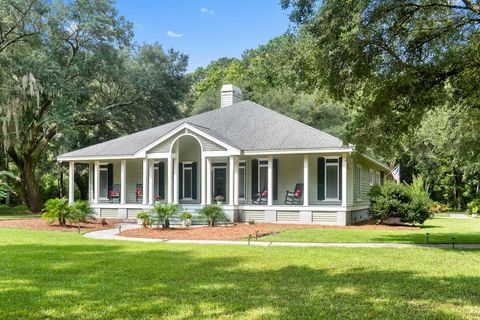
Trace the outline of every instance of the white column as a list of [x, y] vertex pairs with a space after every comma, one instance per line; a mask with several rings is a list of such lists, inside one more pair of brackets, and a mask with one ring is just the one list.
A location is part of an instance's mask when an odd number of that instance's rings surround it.
[[228, 201], [230, 206], [233, 206], [234, 204], [234, 196], [235, 192], [234, 183], [234, 157], [230, 155], [229, 160], [229, 197]]
[[308, 206], [309, 204], [309, 157], [308, 155], [304, 155], [304, 161], [303, 166], [304, 170], [303, 175], [304, 175], [303, 180], [304, 187], [303, 188], [303, 206]]
[[347, 175], [348, 171], [347, 162], [347, 154], [343, 154], [342, 157], [342, 170], [341, 174], [342, 184], [342, 191], [341, 189], [342, 195], [342, 206], [346, 207], [347, 205]]
[[154, 198], [154, 162], [153, 160], [149, 160], [148, 167], [149, 165], [149, 195], [148, 202], [149, 204], [153, 204]]
[[211, 162], [211, 158], [206, 158], [206, 182], [206, 200], [207, 204], [211, 204], [212, 202], [212, 181]]
[[171, 154], [169, 155], [167, 166], [167, 198], [168, 203], [173, 203], [173, 191], [172, 193], [173, 187], [173, 158]]
[[73, 204], [74, 200], [74, 162], [69, 162], [69, 200], [69, 204]]
[[99, 198], [100, 192], [99, 187], [100, 189], [100, 163], [99, 161], [95, 161], [94, 166], [94, 203], [97, 204], [99, 203]]
[[93, 179], [94, 181], [93, 170], [94, 165], [93, 163], [89, 163], [89, 173], [88, 190], [88, 201], [90, 202], [92, 201], [94, 197], [93, 190]]
[[234, 205], [239, 205], [239, 158], [240, 157], [236, 156], [234, 158], [234, 191], [235, 189], [234, 196]]
[[120, 183], [120, 202], [121, 204], [125, 204], [126, 202], [126, 160], [121, 160]]
[[268, 158], [268, 198], [267, 203], [269, 206], [273, 205], [273, 157], [271, 156], [269, 157]]
[[142, 204], [146, 205], [148, 202], [148, 189], [149, 191], [148, 184], [148, 159], [144, 158], [146, 159], [143, 159], [143, 193]]
[[207, 195], [206, 190], [206, 160], [205, 155], [204, 157], [202, 153], [200, 165], [201, 176], [200, 180], [201, 190], [201, 204], [204, 205], [206, 204]]

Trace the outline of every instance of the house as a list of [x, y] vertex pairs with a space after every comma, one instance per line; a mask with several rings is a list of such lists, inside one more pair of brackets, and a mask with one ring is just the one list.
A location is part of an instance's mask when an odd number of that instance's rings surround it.
[[233, 85], [223, 85], [221, 93], [221, 108], [60, 155], [57, 160], [69, 163], [69, 202], [74, 200], [74, 163], [83, 163], [89, 165], [89, 194], [90, 200], [99, 217], [127, 219], [135, 219], [138, 212], [150, 208], [157, 201], [179, 204], [185, 210], [196, 212], [204, 204], [221, 202], [230, 221], [254, 221], [258, 222], [345, 225], [368, 218], [369, 203], [368, 192], [371, 185], [383, 182], [389, 167], [369, 156], [357, 153], [354, 146], [344, 144], [340, 139], [275, 112], [250, 101], [243, 101], [241, 91]]

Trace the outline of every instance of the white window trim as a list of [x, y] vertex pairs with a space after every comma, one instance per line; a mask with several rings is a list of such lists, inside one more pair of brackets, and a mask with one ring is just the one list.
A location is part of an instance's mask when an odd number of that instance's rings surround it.
[[[182, 162], [182, 171], [183, 169], [182, 176], [183, 181], [182, 184], [182, 200], [193, 200], [193, 170], [193, 166], [186, 167], [185, 164], [189, 164], [192, 165], [193, 163], [193, 161], [184, 161], [186, 162]], [[190, 197], [185, 197], [185, 196], [185, 171], [189, 170], [191, 172], [190, 175], [191, 194], [192, 196]]]
[[[215, 162], [212, 162], [211, 171], [210, 173], [212, 178], [212, 188], [211, 190], [213, 199], [215, 197], [214, 193], [215, 187], [215, 178], [214, 173], [216, 169], [226, 169], [227, 171], [226, 178], [227, 176], [226, 187], [226, 193], [225, 197], [224, 202], [226, 202], [228, 194], [229, 194], [228, 188], [229, 184], [228, 169], [228, 164], [223, 161], [219, 161]], [[218, 166], [214, 166], [212, 165], [216, 163], [224, 163], [224, 165]]]
[[362, 184], [363, 174], [363, 170], [361, 165], [357, 165], [356, 168], [355, 175], [357, 175], [357, 171], [360, 170], [360, 173], [358, 177], [357, 178], [358, 188], [358, 192], [356, 200], [359, 201], [363, 200], [362, 199]]
[[375, 184], [375, 179], [376, 179], [374, 170], [373, 169], [369, 169], [369, 185], [372, 186]]
[[[263, 188], [260, 186], [261, 178], [261, 168], [267, 168], [267, 182], [268, 180], [268, 159], [266, 158], [261, 158], [263, 159], [258, 159], [258, 169], [257, 186], [258, 189], [257, 192], [260, 193], [264, 191], [260, 189]], [[265, 164], [261, 164], [260, 162], [262, 161], [267, 161], [267, 163]], [[267, 188], [268, 190], [268, 185]]]
[[381, 183], [381, 175], [380, 171], [376, 171], [375, 174], [375, 181], [377, 185], [380, 185]]
[[[340, 157], [336, 156], [327, 156], [329, 157], [324, 157], [325, 161], [324, 172], [325, 181], [324, 186], [325, 184], [324, 197], [325, 201], [336, 201], [340, 200], [339, 198], [341, 190], [340, 189], [340, 182], [341, 176], [340, 163]], [[337, 168], [337, 197], [335, 198], [328, 198], [327, 195], [327, 166], [336, 166]], [[335, 159], [338, 161], [335, 163], [327, 163], [326, 159]]]
[[[108, 172], [108, 167], [103, 167], [102, 169], [102, 166], [106, 166], [110, 163], [101, 163], [99, 167], [99, 178], [100, 180], [101, 175], [100, 174], [101, 171], [106, 171], [107, 179], [107, 196], [105, 197], [100, 197], [99, 195], [99, 200], [108, 200], [108, 181], [109, 177]], [[99, 187], [100, 188], [101, 185], [99, 180], [99, 186]], [[99, 194], [100, 194], [100, 190], [99, 189]]]
[[247, 169], [246, 160], [240, 160], [239, 163], [239, 179], [241, 179], [240, 170], [241, 169], [243, 169], [243, 176], [244, 186], [243, 191], [244, 197], [240, 197], [240, 189], [239, 192], [239, 200], [246, 200], [247, 194]]

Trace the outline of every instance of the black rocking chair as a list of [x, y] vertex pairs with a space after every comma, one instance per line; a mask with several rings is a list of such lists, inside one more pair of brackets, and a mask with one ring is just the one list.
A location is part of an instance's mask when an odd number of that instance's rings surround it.
[[108, 191], [108, 197], [109, 203], [113, 203], [116, 198], [119, 203], [120, 203], [120, 185], [118, 184], [113, 185], [113, 188]]
[[136, 203], [140, 203], [143, 201], [143, 184], [136, 184], [135, 197], [136, 195]]
[[264, 187], [262, 192], [253, 195], [252, 202], [254, 204], [267, 204], [268, 200], [268, 192], [266, 187]]
[[303, 194], [303, 183], [297, 183], [293, 192], [291, 191], [286, 191], [285, 202], [285, 204], [302, 204]]

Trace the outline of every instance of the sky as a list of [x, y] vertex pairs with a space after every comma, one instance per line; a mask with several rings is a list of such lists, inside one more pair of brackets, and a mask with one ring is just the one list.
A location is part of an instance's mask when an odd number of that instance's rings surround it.
[[120, 14], [134, 23], [135, 43], [145, 43], [159, 42], [166, 49], [172, 48], [189, 55], [189, 62], [188, 71], [190, 72], [201, 66], [206, 66], [213, 60], [223, 57], [240, 57], [244, 50], [255, 48], [276, 36], [280, 35], [286, 31], [290, 25], [287, 13], [280, 8], [279, 0], [243, 0], [239, 1], [223, 0], [117, 0], [116, 6]]

